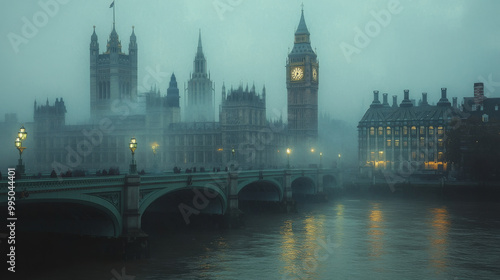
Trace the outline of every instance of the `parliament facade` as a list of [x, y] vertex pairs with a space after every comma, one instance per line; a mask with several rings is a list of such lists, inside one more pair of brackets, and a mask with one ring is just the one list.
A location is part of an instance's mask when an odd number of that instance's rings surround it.
[[196, 167], [208, 170], [223, 169], [232, 164], [245, 169], [258, 168], [283, 167], [286, 162], [286, 148], [297, 144], [299, 136], [309, 144], [317, 142], [317, 109], [318, 65], [315, 54], [310, 45], [309, 35], [303, 12], [295, 36], [294, 48], [289, 55], [287, 67], [288, 109], [288, 124], [292, 124], [291, 128], [282, 121], [274, 121], [266, 119], [266, 86], [261, 89], [240, 85], [235, 88], [222, 85], [218, 122], [215, 121], [214, 90], [203, 51], [200, 31], [192, 72], [189, 78], [185, 103], [185, 110], [181, 119], [181, 98], [175, 74], [171, 75], [169, 86], [164, 96], [156, 87], [145, 93], [137, 93], [138, 44], [133, 28], [129, 39], [128, 53], [123, 52], [122, 44], [114, 24], [104, 51], [100, 52], [99, 41], [94, 27], [90, 45], [90, 122], [83, 125], [67, 125], [65, 121], [67, 99], [59, 98], [53, 104], [47, 100], [44, 104], [34, 103], [34, 124], [28, 125], [34, 144], [27, 165], [32, 172], [50, 172], [54, 169], [58, 174], [71, 170], [87, 170], [91, 172], [117, 166], [122, 172], [128, 170], [131, 156], [128, 144], [132, 136], [137, 139], [138, 145], [135, 157], [139, 169], [162, 171], [178, 167], [182, 169]]

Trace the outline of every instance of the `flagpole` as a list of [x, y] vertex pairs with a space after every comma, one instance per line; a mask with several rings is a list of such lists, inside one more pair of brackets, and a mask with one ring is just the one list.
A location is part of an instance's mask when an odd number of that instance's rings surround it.
[[115, 1], [113, 1], [113, 27], [115, 24]]

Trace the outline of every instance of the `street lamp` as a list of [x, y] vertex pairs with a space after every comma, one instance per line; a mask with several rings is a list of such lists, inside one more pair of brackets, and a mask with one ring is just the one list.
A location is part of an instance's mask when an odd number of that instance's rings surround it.
[[156, 153], [159, 146], [156, 142], [152, 144], [153, 158], [153, 168], [155, 169], [157, 168]]
[[234, 146], [231, 151], [232, 153], [232, 158], [234, 161], [235, 151]]
[[320, 154], [319, 168], [322, 168], [322, 158], [323, 154], [321, 151], [320, 153], [319, 156]]
[[290, 169], [290, 159], [291, 149], [289, 148], [288, 147], [286, 151], [287, 155], [287, 169]]
[[27, 137], [27, 133], [25, 128], [24, 127], [22, 125], [17, 135], [18, 136], [15, 141], [15, 147], [18, 149], [20, 157], [19, 158], [17, 167], [16, 165], [16, 170], [20, 173], [18, 174], [24, 175], [25, 173], [25, 167], [22, 161], [22, 155], [23, 151], [27, 148], [22, 146], [22, 141], [24, 141]]
[[136, 138], [132, 137], [129, 144], [129, 147], [132, 153], [132, 160], [130, 166], [129, 173], [132, 174], [136, 174], [137, 172], [137, 168], [136, 163], [134, 157], [135, 151], [137, 147], [137, 142]]

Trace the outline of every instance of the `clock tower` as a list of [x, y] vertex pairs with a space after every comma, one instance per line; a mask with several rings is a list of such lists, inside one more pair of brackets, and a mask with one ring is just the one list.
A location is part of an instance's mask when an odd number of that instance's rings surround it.
[[293, 49], [288, 55], [286, 66], [286, 78], [288, 106], [288, 129], [291, 139], [290, 144], [298, 151], [305, 151], [315, 147], [317, 145], [318, 131], [318, 93], [319, 71], [319, 64], [316, 54], [312, 48], [310, 42], [310, 35], [305, 22], [303, 9], [298, 27], [295, 33], [295, 37]]

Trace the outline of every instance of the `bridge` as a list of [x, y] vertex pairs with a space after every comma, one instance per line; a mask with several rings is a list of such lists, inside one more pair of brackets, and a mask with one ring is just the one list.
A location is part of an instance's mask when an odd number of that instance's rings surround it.
[[[340, 171], [335, 169], [286, 169], [278, 170], [211, 172], [179, 174], [143, 175], [132, 174], [119, 176], [68, 178], [27, 179], [15, 181], [16, 201], [16, 215], [20, 221], [31, 224], [29, 230], [38, 230], [95, 236], [122, 237], [136, 237], [147, 236], [142, 230], [141, 221], [148, 212], [178, 211], [186, 224], [190, 224], [192, 218], [200, 214], [222, 215], [232, 222], [238, 221], [240, 212], [239, 203], [243, 201], [260, 201], [275, 202], [283, 206], [284, 211], [289, 211], [293, 207], [294, 195], [317, 195], [329, 190], [342, 187], [342, 177]], [[7, 210], [8, 183], [4, 179], [0, 184], [0, 207]]]

